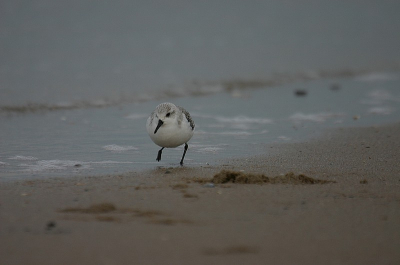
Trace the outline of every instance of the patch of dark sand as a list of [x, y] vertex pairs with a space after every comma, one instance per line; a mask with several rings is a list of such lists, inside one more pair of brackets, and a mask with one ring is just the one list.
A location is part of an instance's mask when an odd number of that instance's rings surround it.
[[184, 224], [193, 224], [193, 221], [185, 219], [181, 219], [167, 218], [162, 218], [158, 219], [153, 219], [148, 222], [154, 224], [166, 225], [173, 226], [171, 225]]
[[184, 192], [181, 193], [183, 193], [183, 197], [186, 198], [198, 198], [198, 195], [186, 192], [185, 190]]
[[183, 183], [178, 183], [180, 184], [171, 185], [172, 189], [177, 190], [178, 190], [182, 193], [184, 198], [198, 198], [198, 195], [194, 194], [188, 192], [187, 189], [189, 187], [188, 185]]
[[113, 216], [106, 216], [98, 215], [100, 216], [96, 216], [96, 220], [106, 222], [118, 222], [122, 221], [120, 219]]
[[162, 212], [154, 210], [134, 210], [134, 213], [136, 217], [154, 218], [155, 217], [160, 216], [164, 216], [167, 215]]
[[170, 186], [174, 189], [180, 190], [184, 189], [187, 189], [188, 187], [188, 185], [186, 184], [179, 183], [181, 184], [177, 184]]
[[223, 170], [218, 173], [212, 178], [195, 178], [191, 180], [202, 184], [211, 182], [215, 184], [233, 183], [240, 184], [296, 184], [294, 185], [303, 184], [318, 184], [335, 183], [335, 181], [323, 180], [317, 179], [304, 175], [305, 174], [295, 175], [292, 171], [282, 176], [270, 177], [263, 174], [243, 173], [245, 172], [227, 170]]
[[105, 222], [120, 222], [124, 220], [128, 221], [136, 218], [140, 218], [145, 219], [148, 223], [155, 224], [167, 225], [184, 224], [192, 224], [193, 221], [182, 219], [169, 217], [169, 214], [164, 213], [160, 211], [154, 210], [145, 210], [129, 208], [117, 208], [114, 204], [110, 203], [102, 203], [98, 204], [94, 204], [86, 208], [80, 207], [76, 207], [72, 208], [70, 207], [57, 211], [61, 213], [75, 214], [77, 218], [73, 218], [72, 219], [70, 215], [66, 220], [84, 221], [91, 221], [87, 218], [81, 218], [82, 215], [86, 216], [90, 215], [94, 216], [94, 220]]
[[242, 245], [238, 245], [236, 246], [232, 246], [224, 248], [206, 248], [202, 251], [204, 255], [225, 255], [244, 254], [256, 254], [259, 252], [258, 248], [249, 246]]
[[86, 208], [74, 207], [69, 207], [61, 210], [58, 212], [67, 213], [77, 213], [96, 214], [107, 213], [111, 212], [116, 211], [116, 206], [115, 208], [114, 204], [108, 203], [101, 203], [99, 204], [94, 204]]
[[137, 186], [136, 185], [135, 190], [149, 190], [156, 189], [156, 187], [154, 186]]
[[156, 215], [163, 215], [163, 213], [158, 211], [148, 210], [143, 210], [128, 208], [117, 208], [114, 204], [110, 203], [102, 203], [98, 204], [94, 204], [86, 208], [82, 207], [68, 207], [58, 211], [61, 213], [67, 213], [90, 214], [96, 214], [94, 215], [107, 213], [130, 214], [134, 214], [135, 216], [144, 217], [152, 217]]

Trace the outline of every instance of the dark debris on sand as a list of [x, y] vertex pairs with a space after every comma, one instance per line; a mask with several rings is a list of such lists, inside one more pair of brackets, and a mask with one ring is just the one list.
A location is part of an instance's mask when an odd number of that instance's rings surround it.
[[295, 175], [292, 171], [286, 174], [281, 176], [269, 177], [263, 174], [256, 174], [240, 172], [240, 171], [223, 170], [218, 173], [211, 179], [194, 179], [193, 181], [200, 183], [204, 183], [209, 182], [216, 184], [232, 183], [241, 184], [318, 184], [335, 183], [335, 181], [323, 180], [317, 179], [310, 177], [303, 174]]
[[62, 210], [60, 210], [60, 212], [69, 213], [79, 213], [96, 214], [107, 213], [112, 212], [116, 210], [116, 207], [111, 203], [101, 203], [99, 204], [95, 204], [90, 206], [86, 208], [77, 208], [79, 207], [73, 208], [66, 208]]

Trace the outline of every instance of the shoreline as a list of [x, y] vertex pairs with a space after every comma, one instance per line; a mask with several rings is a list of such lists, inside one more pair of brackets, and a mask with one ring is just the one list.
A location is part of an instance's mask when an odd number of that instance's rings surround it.
[[246, 78], [227, 79], [202, 81], [194, 80], [184, 82], [180, 84], [171, 84], [157, 92], [148, 93], [138, 98], [137, 95], [121, 95], [113, 99], [104, 96], [93, 100], [71, 101], [57, 103], [37, 102], [27, 102], [23, 104], [0, 104], [0, 114], [7, 115], [42, 113], [58, 111], [86, 109], [98, 109], [102, 108], [123, 106], [129, 104], [141, 103], [151, 101], [173, 100], [178, 98], [206, 96], [224, 93], [238, 93], [270, 88], [299, 83], [335, 79], [348, 79], [361, 78], [381, 74], [384, 78], [400, 71], [400, 66], [391, 66], [385, 67], [346, 69], [348, 68], [326, 70], [322, 69], [318, 70], [310, 70], [305, 72], [283, 73], [273, 73], [269, 75], [252, 79]]
[[[330, 130], [317, 139], [299, 143], [275, 144], [266, 147], [266, 155], [232, 160], [217, 166], [172, 168], [162, 167], [142, 172], [105, 176], [58, 178], [0, 183], [0, 264], [53, 264], [61, 260], [68, 264], [145, 264], [263, 264], [267, 261], [274, 264], [296, 263], [301, 264], [319, 263], [330, 264], [397, 264], [400, 260], [397, 248], [400, 242], [400, 165], [398, 165], [400, 145], [400, 122], [389, 125], [361, 128], [346, 128]], [[210, 179], [222, 169], [245, 173], [262, 174], [273, 177], [292, 172], [318, 179], [337, 182], [322, 184], [223, 184], [197, 183], [196, 178]]]

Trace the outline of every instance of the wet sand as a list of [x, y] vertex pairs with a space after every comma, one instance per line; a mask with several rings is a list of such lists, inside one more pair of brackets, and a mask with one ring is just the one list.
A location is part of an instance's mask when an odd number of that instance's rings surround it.
[[[99, 177], [77, 177], [0, 183], [0, 264], [400, 264], [400, 224], [400, 123], [387, 126], [343, 129], [326, 132], [322, 138], [302, 143], [266, 145], [265, 156], [231, 160], [216, 167], [198, 167], [159, 168], [149, 171]], [[218, 173], [236, 175], [222, 184], [212, 178]], [[254, 178], [262, 179], [254, 184], [247, 184]], [[291, 177], [308, 181], [289, 181]]]

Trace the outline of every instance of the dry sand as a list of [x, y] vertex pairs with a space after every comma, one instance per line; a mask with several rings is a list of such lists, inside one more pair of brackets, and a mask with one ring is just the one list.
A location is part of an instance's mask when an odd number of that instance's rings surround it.
[[[388, 126], [378, 127], [344, 129], [327, 132], [323, 138], [310, 142], [266, 146], [266, 156], [233, 160], [217, 167], [183, 168], [158, 168], [152, 171], [114, 176], [69, 178], [0, 183], [0, 264], [230, 264], [400, 264], [400, 123]], [[257, 184], [245, 184], [255, 179]], [[212, 177], [220, 172], [219, 177]]]

